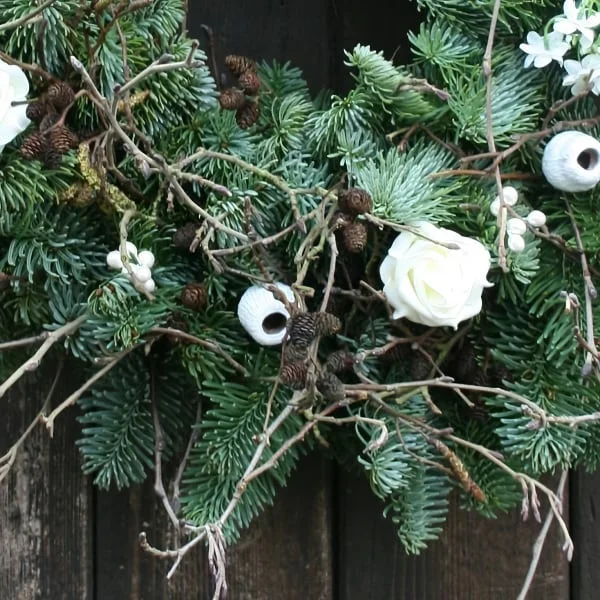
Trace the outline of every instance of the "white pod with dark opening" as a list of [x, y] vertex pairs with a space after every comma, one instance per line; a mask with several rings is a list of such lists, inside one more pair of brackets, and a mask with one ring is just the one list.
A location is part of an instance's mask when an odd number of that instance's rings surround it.
[[[241, 325], [256, 342], [264, 346], [274, 346], [282, 343], [286, 333], [286, 325], [290, 315], [282, 302], [275, 298], [272, 292], [260, 286], [254, 285], [246, 290], [239, 301], [237, 312]], [[287, 285], [280, 283], [274, 284], [282, 291], [292, 304], [295, 300], [293, 290]]]
[[557, 189], [567, 192], [580, 192], [590, 190], [600, 182], [600, 142], [590, 135], [577, 131], [566, 131], [558, 134], [551, 139], [546, 146], [543, 154], [542, 167], [543, 173], [550, 184]]

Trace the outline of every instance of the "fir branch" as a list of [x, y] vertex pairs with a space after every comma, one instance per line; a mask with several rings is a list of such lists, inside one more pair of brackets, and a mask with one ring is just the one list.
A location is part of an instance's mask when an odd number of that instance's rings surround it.
[[43, 343], [33, 356], [26, 361], [17, 369], [0, 386], [0, 398], [2, 398], [11, 387], [26, 373], [36, 370], [44, 357], [56, 343], [66, 337], [71, 335], [79, 329], [88, 318], [88, 315], [81, 315], [80, 317], [49, 333]]
[[17, 19], [0, 24], [0, 33], [26, 25], [35, 20], [38, 15], [55, 3], [58, 0], [47, 0], [28, 13]]

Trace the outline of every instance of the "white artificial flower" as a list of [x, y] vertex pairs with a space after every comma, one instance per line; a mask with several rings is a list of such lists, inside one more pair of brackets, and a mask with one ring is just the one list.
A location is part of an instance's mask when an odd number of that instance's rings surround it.
[[525, 59], [524, 65], [527, 69], [532, 64], [537, 68], [541, 68], [547, 66], [552, 60], [556, 60], [562, 66], [564, 54], [568, 51], [570, 47], [569, 43], [565, 41], [563, 34], [559, 32], [552, 32], [544, 37], [532, 31], [527, 34], [527, 43], [520, 44], [520, 49], [529, 55]]
[[563, 86], [571, 86], [571, 93], [574, 95], [582, 94], [588, 89], [592, 91], [596, 94], [600, 93], [600, 55], [594, 53], [586, 56], [580, 61], [568, 59], [564, 61], [564, 67], [567, 73], [563, 80]]
[[[582, 36], [582, 46], [589, 47], [593, 41], [595, 33], [593, 29], [600, 24], [600, 13], [596, 12], [591, 17], [585, 17], [584, 11], [579, 9], [576, 5], [574, 0], [565, 0], [563, 7], [563, 12], [564, 16], [557, 17], [554, 26], [554, 31], [562, 34], [569, 35], [579, 32]], [[586, 40], [584, 44], [583, 40]]]
[[[26, 104], [21, 103], [26, 100], [29, 89], [29, 82], [23, 71], [19, 67], [12, 65], [0, 60], [0, 153], [5, 146], [27, 128], [30, 122], [26, 115]], [[16, 101], [22, 104], [13, 105]]]
[[[450, 326], [457, 328], [459, 322], [474, 316], [481, 311], [483, 288], [492, 285], [487, 280], [487, 274], [490, 267], [490, 254], [480, 242], [447, 229], [439, 228], [428, 222], [415, 223], [414, 232], [406, 231], [397, 236], [380, 267], [380, 275], [384, 284], [383, 293], [394, 309], [394, 319], [405, 317], [414, 322], [434, 327], [441, 326]], [[436, 242], [454, 244], [457, 248], [447, 247]]]

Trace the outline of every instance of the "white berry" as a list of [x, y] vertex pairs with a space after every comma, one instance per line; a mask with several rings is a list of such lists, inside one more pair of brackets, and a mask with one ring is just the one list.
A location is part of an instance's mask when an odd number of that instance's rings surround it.
[[509, 235], [520, 235], [524, 234], [527, 228], [525, 223], [521, 218], [516, 217], [510, 219], [507, 221], [506, 230]]
[[136, 278], [139, 282], [144, 283], [152, 279], [152, 275], [151, 270], [146, 266], [142, 265], [138, 265], [132, 268]]
[[546, 215], [542, 211], [536, 210], [532, 210], [526, 218], [527, 222], [533, 227], [542, 227], [546, 222]]
[[137, 255], [137, 249], [135, 245], [131, 242], [127, 241], [126, 244], [126, 250], [129, 257], [136, 257]]
[[518, 253], [523, 251], [525, 247], [525, 241], [522, 236], [518, 234], [509, 235], [508, 240], [508, 245], [509, 249], [513, 251]]
[[147, 292], [151, 293], [156, 289], [156, 285], [154, 280], [153, 279], [149, 279], [143, 283], [144, 287], [144, 288]]
[[500, 207], [500, 201], [498, 197], [496, 197], [492, 202], [490, 205], [490, 211], [494, 216], [498, 216]]
[[116, 269], [120, 269], [124, 266], [121, 260], [120, 253], [117, 249], [108, 253], [106, 259], [107, 265], [111, 268]]
[[518, 192], [515, 187], [509, 186], [504, 186], [502, 189], [505, 204], [509, 206], [513, 206], [517, 203], [518, 197]]
[[154, 266], [155, 260], [154, 254], [148, 250], [144, 250], [140, 252], [137, 257], [139, 264], [144, 266], [150, 269]]

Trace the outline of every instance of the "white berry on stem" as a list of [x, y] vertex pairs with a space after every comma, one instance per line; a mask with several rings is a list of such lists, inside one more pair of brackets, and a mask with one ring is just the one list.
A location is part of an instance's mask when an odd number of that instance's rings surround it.
[[523, 251], [525, 247], [525, 239], [520, 235], [518, 234], [508, 235], [508, 246], [511, 251], [518, 253]]

